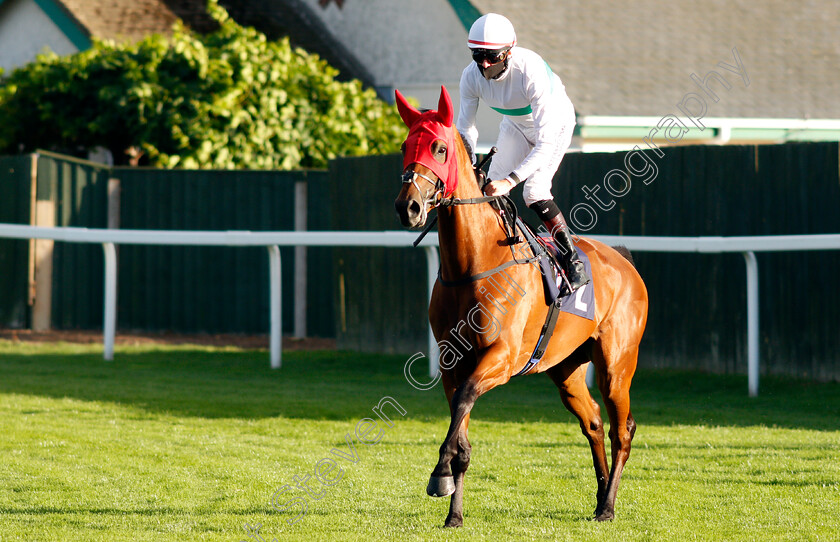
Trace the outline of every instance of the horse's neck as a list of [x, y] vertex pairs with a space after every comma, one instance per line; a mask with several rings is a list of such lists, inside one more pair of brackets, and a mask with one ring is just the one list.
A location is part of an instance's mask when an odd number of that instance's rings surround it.
[[[477, 204], [454, 205], [445, 209], [439, 209], [439, 238], [441, 257], [441, 273], [445, 280], [456, 280], [482, 272], [499, 264], [510, 257], [510, 250], [499, 243], [504, 237], [498, 213], [487, 202]], [[459, 183], [452, 197], [462, 199], [475, 198], [483, 196], [476, 183], [473, 171], [468, 160], [459, 167]]]

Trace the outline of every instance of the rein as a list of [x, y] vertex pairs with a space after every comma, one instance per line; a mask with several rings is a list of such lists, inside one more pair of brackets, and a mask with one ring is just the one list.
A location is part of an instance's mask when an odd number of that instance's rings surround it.
[[[442, 182], [438, 179], [436, 182], [427, 176], [412, 170], [407, 170], [403, 176], [403, 184], [412, 184], [419, 193], [422, 193], [416, 183], [416, 178], [419, 177], [433, 185], [435, 189], [433, 208], [444, 207], [444, 208], [459, 205], [465, 205], [485, 203], [496, 201], [504, 196], [486, 196], [474, 198], [456, 198], [452, 197], [448, 198], [443, 198], [444, 188]], [[422, 231], [418, 237], [413, 243], [414, 249], [436, 224], [438, 218], [436, 214], [435, 216]]]
[[[465, 199], [457, 198], [443, 198], [444, 188], [443, 184], [440, 179], [434, 180], [425, 175], [418, 173], [413, 170], [408, 170], [403, 175], [403, 184], [411, 183], [419, 193], [422, 193], [416, 183], [415, 178], [420, 177], [433, 185], [436, 191], [434, 197], [437, 198], [438, 194], [442, 194], [440, 200], [436, 201], [432, 208], [437, 208], [438, 206], [447, 207], [458, 205], [477, 204], [499, 200], [503, 196], [487, 196], [476, 198], [469, 198]], [[485, 183], [480, 180], [484, 178], [483, 167], [497, 151], [497, 147], [493, 146], [480, 162], [473, 168], [482, 190]], [[437, 214], [422, 231], [418, 237], [413, 243], [414, 249], [436, 224], [438, 219]]]
[[[482, 197], [461, 199], [462, 198], [448, 198], [439, 200], [432, 208], [442, 207], [446, 208], [451, 206], [462, 205], [477, 204], [491, 202], [497, 200], [504, 196], [486, 196]], [[418, 237], [413, 243], [413, 247], [416, 248], [417, 246], [428, 233], [433, 229], [437, 222], [439, 216], [435, 215], [435, 217], [427, 224]], [[424, 179], [431, 181], [428, 177], [422, 176]], [[436, 194], [440, 192], [439, 190]]]
[[[470, 198], [464, 198], [444, 197], [445, 187], [443, 182], [439, 178], [435, 180], [412, 169], [405, 171], [402, 177], [402, 184], [412, 184], [419, 193], [423, 193], [419, 188], [416, 181], [418, 177], [426, 181], [433, 186], [435, 191], [432, 197], [432, 208], [479, 204], [486, 203], [497, 203], [507, 236], [505, 242], [510, 246], [523, 242], [523, 238], [516, 233], [517, 227], [522, 228], [518, 224], [518, 213], [515, 205], [507, 195], [485, 196]], [[515, 265], [537, 262], [548, 257], [546, 253], [532, 248], [533, 256], [525, 259], [517, 259], [512, 247], [512, 259], [492, 269], [467, 277], [452, 281], [444, 280], [438, 269], [438, 280], [443, 286], [450, 287], [468, 284], [482, 279]], [[483, 178], [482, 166], [498, 151], [494, 145], [483, 159], [474, 169], [478, 180]], [[438, 219], [437, 215], [427, 224], [413, 244], [415, 248], [436, 224]]]
[[[516, 229], [522, 227], [517, 224], [517, 217], [516, 208], [512, 201], [505, 195], [498, 196], [486, 196], [474, 198], [450, 198], [441, 200], [434, 207], [447, 207], [459, 205], [467, 205], [496, 202], [501, 202], [499, 206], [505, 226], [510, 228], [506, 242], [511, 246], [522, 242], [522, 238], [516, 234]], [[452, 281], [443, 279], [438, 269], [438, 280], [444, 287], [453, 287], [468, 284], [488, 277], [511, 266], [537, 262], [549, 256], [544, 251], [533, 251], [534, 255], [525, 259], [518, 259], [511, 247], [512, 259], [492, 269], [463, 278]], [[412, 246], [416, 247], [435, 225], [438, 219], [437, 214], [429, 223], [414, 242]], [[505, 207], [512, 216], [510, 221], [504, 219], [505, 215]]]

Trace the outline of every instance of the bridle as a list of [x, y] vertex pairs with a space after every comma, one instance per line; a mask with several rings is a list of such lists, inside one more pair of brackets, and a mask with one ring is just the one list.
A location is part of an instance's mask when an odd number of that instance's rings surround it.
[[[462, 205], [477, 204], [498, 201], [505, 196], [485, 196], [474, 198], [456, 198], [452, 196], [445, 197], [445, 186], [440, 178], [433, 179], [426, 175], [418, 172], [413, 169], [407, 169], [402, 176], [402, 184], [409, 184], [413, 185], [422, 198], [422, 202], [424, 206], [429, 204], [432, 199], [431, 208], [444, 207], [444, 208], [456, 205]], [[418, 185], [416, 181], [418, 177], [426, 181], [433, 186], [434, 192], [431, 197], [425, 195]], [[491, 154], [475, 169], [480, 169], [483, 164]]]
[[[445, 184], [437, 176], [433, 179], [410, 168], [403, 173], [402, 184], [412, 184], [422, 199], [423, 211], [426, 213], [439, 207], [445, 208], [458, 205], [469, 205], [485, 203], [495, 203], [502, 219], [502, 226], [507, 235], [506, 243], [510, 246], [523, 241], [516, 233], [517, 212], [516, 207], [507, 195], [485, 196], [470, 198], [456, 198], [452, 196], [445, 197]], [[435, 225], [439, 215], [435, 215], [433, 219], [429, 221], [413, 244], [415, 248]], [[432, 185], [435, 190], [431, 196], [425, 195], [417, 183], [418, 177]], [[478, 173], [488, 159], [497, 151], [494, 146], [490, 152], [475, 169]], [[529, 263], [535, 259], [520, 260], [514, 255], [512, 263]], [[468, 278], [469, 282], [482, 278], [485, 274], [481, 274]], [[441, 279], [443, 283], [455, 284]], [[427, 208], [431, 203], [431, 209]], [[505, 216], [507, 210], [507, 220]]]
[[435, 190], [432, 196], [433, 201], [432, 208], [436, 208], [441, 205], [444, 200], [444, 195], [445, 187], [442, 181], [438, 178], [434, 180], [427, 176], [412, 169], [408, 169], [403, 173], [402, 180], [402, 184], [411, 184], [423, 198], [422, 202], [425, 207], [429, 203], [429, 199], [420, 188], [416, 182], [417, 178], [424, 180], [431, 184]]
[[[502, 227], [505, 231], [506, 235], [505, 243], [510, 247], [512, 259], [492, 269], [463, 278], [454, 280], [445, 280], [438, 271], [438, 280], [443, 286], [452, 287], [472, 283], [492, 275], [514, 265], [538, 262], [542, 259], [548, 257], [544, 250], [538, 248], [536, 244], [529, 242], [533, 252], [533, 256], [526, 258], [518, 258], [513, 246], [524, 241], [522, 237], [516, 233], [517, 227], [528, 237], [519, 220], [515, 205], [507, 195], [487, 196], [467, 198], [444, 197], [445, 185], [439, 178], [435, 180], [412, 169], [407, 169], [403, 175], [402, 180], [403, 184], [412, 184], [421, 196], [425, 212], [429, 201], [428, 195], [424, 196], [416, 182], [417, 176], [431, 184], [434, 188], [432, 210], [440, 207], [444, 208], [459, 205], [469, 205], [496, 202], [500, 216]], [[435, 215], [427, 224], [413, 244], [415, 248], [435, 225], [439, 215]]]

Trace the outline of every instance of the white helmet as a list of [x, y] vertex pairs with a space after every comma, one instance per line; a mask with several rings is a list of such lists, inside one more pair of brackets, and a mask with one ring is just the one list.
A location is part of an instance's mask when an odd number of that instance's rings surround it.
[[491, 50], [512, 48], [516, 43], [516, 36], [512, 23], [505, 17], [501, 15], [493, 13], [489, 13], [482, 16], [474, 22], [470, 29], [468, 37], [468, 46], [473, 49], [486, 49]]

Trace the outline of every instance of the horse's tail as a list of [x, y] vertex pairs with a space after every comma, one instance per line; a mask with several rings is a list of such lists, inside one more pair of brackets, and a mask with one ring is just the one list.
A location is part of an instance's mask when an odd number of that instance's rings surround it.
[[622, 245], [612, 247], [635, 267], [635, 263], [630, 250], [626, 246]]

